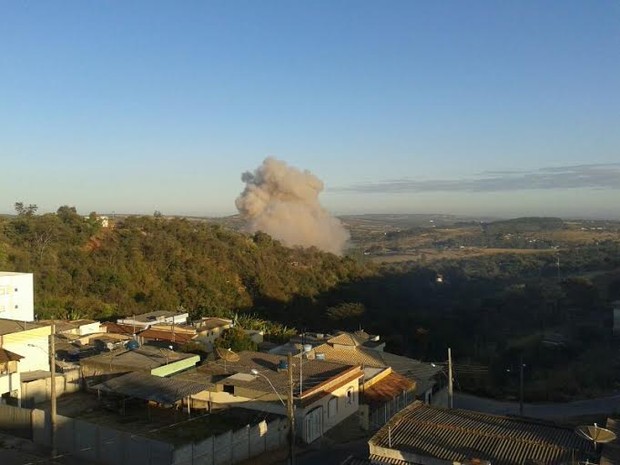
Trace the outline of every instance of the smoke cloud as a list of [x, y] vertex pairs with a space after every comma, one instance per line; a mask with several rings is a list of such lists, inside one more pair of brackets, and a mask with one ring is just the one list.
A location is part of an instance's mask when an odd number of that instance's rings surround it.
[[320, 205], [318, 197], [324, 186], [318, 178], [307, 170], [302, 171], [274, 158], [269, 157], [253, 172], [245, 172], [242, 176], [242, 181], [246, 183], [245, 189], [236, 200], [236, 207], [247, 222], [247, 226], [250, 232], [263, 231], [288, 246], [316, 247], [324, 251], [341, 255], [349, 238], [349, 233], [338, 219], [332, 216]]

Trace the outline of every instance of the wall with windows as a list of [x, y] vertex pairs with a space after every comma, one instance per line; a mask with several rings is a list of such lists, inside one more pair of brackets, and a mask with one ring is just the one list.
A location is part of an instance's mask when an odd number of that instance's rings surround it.
[[311, 404], [296, 412], [296, 419], [298, 427], [304, 442], [311, 442], [316, 439], [319, 432], [324, 433], [338, 424], [351, 415], [356, 413], [359, 408], [359, 379], [355, 379], [345, 384], [332, 390], [329, 394], [322, 397]]
[[13, 320], [30, 322], [34, 321], [33, 288], [33, 273], [0, 272], [0, 318]]

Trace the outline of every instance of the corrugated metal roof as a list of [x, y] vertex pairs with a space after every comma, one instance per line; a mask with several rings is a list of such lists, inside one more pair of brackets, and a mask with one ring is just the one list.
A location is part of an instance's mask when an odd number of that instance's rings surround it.
[[450, 461], [463, 461], [474, 458], [489, 460], [495, 465], [520, 465], [529, 460], [537, 460], [546, 465], [557, 465], [567, 463], [574, 459], [584, 460], [594, 452], [592, 444], [576, 435], [572, 428], [564, 427], [553, 423], [516, 418], [498, 416], [457, 409], [451, 410], [428, 406], [420, 402], [416, 402], [392, 418], [369, 442], [372, 452], [378, 452], [374, 447], [398, 450], [402, 452], [424, 455]]
[[93, 386], [93, 389], [112, 393], [116, 393], [135, 398], [152, 401], [164, 404], [172, 404], [186, 397], [203, 391], [208, 388], [209, 384], [170, 378], [164, 378], [140, 372], [135, 372], [110, 379], [100, 384]]

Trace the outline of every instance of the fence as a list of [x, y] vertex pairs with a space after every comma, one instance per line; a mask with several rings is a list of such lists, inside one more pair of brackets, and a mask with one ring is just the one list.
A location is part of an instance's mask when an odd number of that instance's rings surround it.
[[[284, 447], [287, 441], [288, 425], [286, 419], [276, 419], [268, 423], [264, 421], [254, 426], [247, 425], [243, 428], [207, 438], [200, 442], [180, 446], [139, 436], [81, 420], [57, 415], [56, 432], [56, 448], [59, 453], [66, 453], [104, 465], [231, 465], [269, 451]], [[41, 410], [32, 410], [4, 405], [0, 405], [0, 428], [10, 433], [31, 438], [35, 443], [51, 447], [51, 424], [49, 414]]]

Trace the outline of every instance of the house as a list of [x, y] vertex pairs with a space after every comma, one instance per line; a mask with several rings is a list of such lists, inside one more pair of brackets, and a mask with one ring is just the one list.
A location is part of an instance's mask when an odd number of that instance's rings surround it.
[[143, 372], [158, 376], [167, 376], [194, 367], [199, 361], [200, 356], [178, 352], [168, 349], [163, 349], [152, 347], [145, 346], [135, 349], [121, 348], [89, 357], [80, 360], [80, 364], [84, 378], [89, 386], [101, 382], [106, 379], [130, 372]]
[[6, 319], [24, 322], [34, 322], [33, 277], [33, 273], [4, 272], [0, 271], [0, 319]]
[[396, 415], [369, 440], [370, 463], [378, 463], [428, 465], [512, 465], [521, 464], [554, 465], [562, 463], [582, 463], [594, 457], [595, 451], [591, 441], [586, 440], [577, 435], [572, 427], [559, 425], [554, 423], [522, 418], [491, 415], [467, 410], [432, 407], [417, 401]]
[[424, 363], [417, 360], [368, 347], [363, 339], [353, 333], [342, 333], [329, 339], [324, 343], [316, 346], [308, 353], [308, 358], [317, 358], [347, 364], [357, 364], [365, 367], [384, 368], [391, 367], [393, 371], [416, 383], [416, 398], [420, 399], [427, 403], [431, 402], [434, 387], [437, 383], [436, 379], [444, 369], [440, 366], [435, 366], [429, 363]]
[[0, 319], [0, 348], [4, 349], [23, 357], [20, 361], [20, 372], [26, 372], [40, 370], [50, 372], [49, 355], [49, 337], [51, 333], [51, 326], [40, 323], [21, 321], [17, 321], [9, 319]]
[[[249, 409], [285, 415], [286, 411], [285, 400], [289, 384], [287, 359], [276, 355], [247, 351], [237, 353], [222, 351], [218, 360], [205, 363], [195, 371], [179, 374], [175, 378], [191, 381], [209, 382], [211, 387], [203, 392], [192, 396], [192, 400], [198, 404], [213, 406], [225, 406], [236, 405]], [[310, 443], [317, 439], [330, 429], [358, 411], [359, 403], [359, 381], [364, 375], [359, 366], [353, 366], [317, 360], [298, 360], [293, 365], [294, 376], [293, 399], [295, 408], [296, 434], [306, 443]]]
[[19, 364], [20, 360], [24, 357], [4, 349], [0, 349], [0, 403], [6, 403], [9, 398], [17, 399], [18, 405], [20, 404], [21, 396], [21, 386]]
[[210, 350], [212, 350], [213, 344], [217, 338], [219, 338], [226, 329], [232, 328], [234, 324], [233, 320], [216, 317], [203, 317], [192, 324], [196, 328], [197, 334], [196, 341], [206, 346]]
[[134, 327], [138, 329], [146, 329], [155, 324], [161, 323], [176, 324], [186, 324], [190, 314], [186, 312], [160, 311], [154, 311], [143, 314], [127, 317], [117, 320], [117, 323]]
[[84, 319], [80, 319], [76, 320], [39, 320], [39, 323], [51, 325], [54, 324], [56, 334], [60, 334], [82, 336], [101, 332], [101, 324], [99, 321]]
[[416, 383], [389, 368], [375, 368], [365, 367], [364, 376], [360, 391], [360, 405], [359, 412], [360, 426], [366, 430], [375, 430], [382, 426], [395, 414], [415, 400]]

